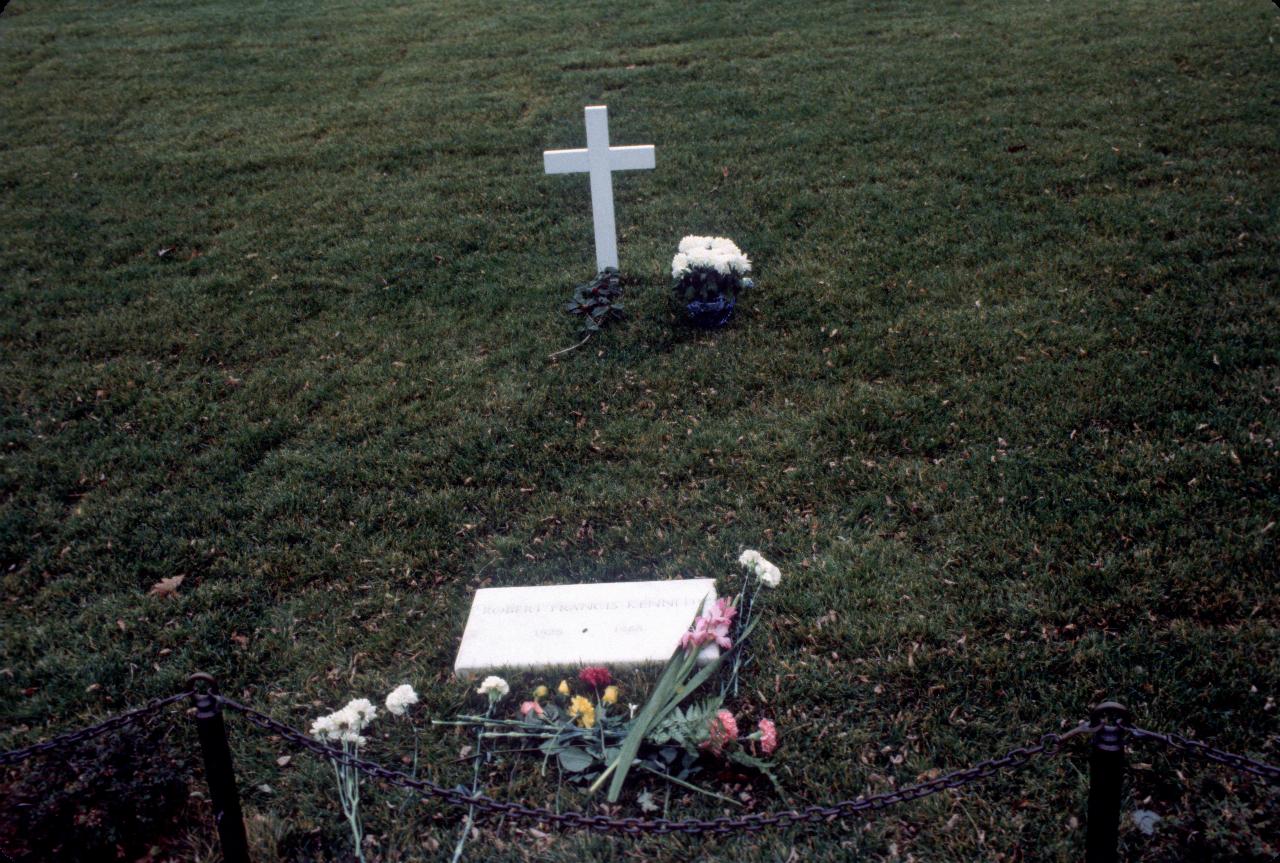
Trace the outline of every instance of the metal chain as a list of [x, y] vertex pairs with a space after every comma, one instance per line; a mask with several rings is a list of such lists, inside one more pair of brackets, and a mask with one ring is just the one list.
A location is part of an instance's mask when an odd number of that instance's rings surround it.
[[1168, 747], [1190, 754], [1201, 759], [1231, 767], [1258, 776], [1275, 784], [1280, 784], [1280, 768], [1248, 757], [1212, 747], [1202, 742], [1171, 733], [1161, 733], [1129, 725], [1123, 725], [1135, 738], [1150, 740], [1161, 743]]
[[[1054, 756], [1072, 738], [1097, 731], [1100, 725], [1084, 722], [1064, 734], [1043, 734], [1038, 742], [924, 782], [877, 795], [846, 800], [829, 805], [812, 805], [796, 810], [701, 819], [649, 819], [557, 811], [498, 800], [457, 788], [451, 789], [343, 752], [245, 705], [215, 694], [218, 703], [241, 715], [253, 725], [276, 734], [303, 749], [335, 763], [351, 766], [370, 776], [458, 807], [473, 807], [477, 811], [556, 827], [628, 834], [726, 834], [740, 831], [756, 832], [767, 828], [829, 822], [865, 812], [872, 812], [980, 781], [1001, 771], [1019, 769], [1038, 756]], [[19, 749], [0, 752], [0, 767], [19, 764], [37, 755], [83, 743], [114, 730], [143, 721], [196, 693], [186, 690], [84, 728]], [[1202, 759], [1253, 774], [1273, 783], [1280, 783], [1280, 768], [1171, 733], [1156, 732], [1122, 723], [1133, 738], [1154, 741]]]
[[982, 780], [1000, 771], [1020, 768], [1037, 756], [1055, 756], [1069, 739], [1097, 729], [1086, 722], [1063, 734], [1044, 734], [1036, 744], [1016, 748], [1003, 755], [922, 783], [878, 795], [848, 800], [825, 806], [811, 805], [797, 810], [708, 819], [623, 818], [574, 812], [563, 812], [493, 799], [485, 795], [473, 795], [459, 789], [449, 789], [425, 779], [416, 779], [400, 771], [343, 752], [251, 708], [218, 695], [222, 705], [239, 714], [253, 725], [279, 735], [297, 746], [336, 763], [346, 765], [395, 786], [440, 799], [450, 806], [473, 807], [480, 812], [557, 827], [629, 834], [711, 834], [722, 835], [741, 831], [754, 832], [773, 827], [783, 828], [802, 823], [825, 823], [863, 812], [871, 812]]
[[144, 720], [177, 702], [188, 699], [194, 694], [190, 691], [186, 691], [166, 697], [156, 699], [138, 708], [105, 720], [95, 725], [63, 734], [29, 746], [0, 753], [0, 766], [12, 766], [23, 762], [34, 756], [63, 748], [77, 745], [112, 731]]

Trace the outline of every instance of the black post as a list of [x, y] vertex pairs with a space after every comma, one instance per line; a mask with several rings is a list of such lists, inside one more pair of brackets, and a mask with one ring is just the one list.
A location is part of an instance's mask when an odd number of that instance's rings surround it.
[[[204, 673], [194, 673], [188, 679], [188, 684], [195, 692], [195, 720], [220, 842], [224, 863], [250, 863], [247, 839], [236, 784], [233, 764], [214, 677]], [[204, 688], [197, 688], [203, 682]]]
[[1087, 815], [1086, 863], [1115, 863], [1118, 859], [1118, 842], [1125, 763], [1124, 741], [1126, 733], [1123, 726], [1130, 716], [1128, 709], [1118, 702], [1109, 701], [1098, 705], [1090, 714], [1090, 723], [1098, 726], [1093, 736], [1090, 753], [1089, 789]]

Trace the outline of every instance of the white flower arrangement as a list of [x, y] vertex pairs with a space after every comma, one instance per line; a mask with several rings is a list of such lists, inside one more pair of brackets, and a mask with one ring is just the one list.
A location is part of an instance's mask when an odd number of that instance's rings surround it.
[[753, 270], [751, 261], [732, 240], [723, 237], [691, 236], [683, 237], [671, 262], [674, 295], [683, 303], [733, 303], [740, 292], [752, 288], [755, 284], [747, 276]]
[[[314, 720], [310, 730], [313, 737], [340, 745], [345, 754], [354, 757], [358, 755], [360, 747], [367, 743], [367, 738], [360, 734], [376, 716], [376, 708], [367, 698], [352, 699], [340, 710]], [[365, 859], [363, 852], [363, 829], [359, 813], [360, 791], [360, 772], [350, 763], [333, 762], [341, 806], [352, 833], [356, 857], [362, 863]]]
[[678, 280], [696, 269], [712, 270], [723, 276], [733, 273], [743, 277], [751, 271], [751, 264], [749, 259], [732, 240], [722, 237], [708, 237], [692, 235], [685, 237], [680, 241], [677, 252], [672, 261], [672, 277]]
[[[360, 748], [369, 742], [362, 732], [377, 716], [378, 710], [366, 697], [350, 700], [342, 709], [314, 720], [310, 729], [311, 736], [335, 745], [347, 756], [358, 757]], [[332, 762], [337, 783], [340, 804], [351, 831], [356, 859], [364, 863], [363, 838], [363, 824], [359, 813], [361, 776], [358, 767], [335, 758]], [[416, 779], [418, 764], [418, 729], [408, 709], [419, 702], [419, 696], [410, 684], [405, 683], [398, 686], [385, 697], [387, 712], [398, 717], [406, 717], [413, 733], [414, 745], [412, 764], [412, 776]], [[413, 798], [410, 794], [400, 806], [402, 814]]]

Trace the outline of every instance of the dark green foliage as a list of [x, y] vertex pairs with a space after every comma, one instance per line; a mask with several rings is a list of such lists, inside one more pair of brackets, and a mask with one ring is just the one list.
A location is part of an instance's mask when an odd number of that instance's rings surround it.
[[710, 301], [723, 296], [730, 296], [736, 298], [742, 293], [754, 287], [754, 281], [732, 272], [726, 274], [722, 274], [713, 269], [701, 267], [691, 269], [679, 278], [673, 281], [672, 290], [678, 302], [687, 303], [695, 300]]
[[144, 730], [130, 728], [101, 737], [82, 745], [37, 758], [14, 770], [0, 784], [0, 856], [15, 863], [138, 860], [176, 835], [179, 816], [190, 813], [187, 805], [189, 771], [174, 760], [183, 755], [164, 725]]
[[[448, 677], [472, 592], [478, 587], [729, 574], [742, 547], [759, 548], [788, 575], [757, 632], [738, 710], [779, 722], [778, 777], [797, 803], [824, 802], [970, 763], [1078, 719], [1104, 695], [1127, 701], [1140, 721], [1278, 760], [1280, 517], [1280, 290], [1280, 24], [1274, 3], [1043, 0], [573, 3], [13, 0], [0, 21], [0, 747], [20, 744], [173, 691], [197, 667], [218, 674], [224, 690], [296, 724], [409, 680], [432, 718], [478, 708], [476, 695]], [[484, 825], [473, 860], [885, 860], [1080, 860], [1083, 760], [1075, 756], [844, 826], [723, 843], [525, 835]], [[1150, 838], [1124, 826], [1130, 860], [1275, 858], [1276, 799], [1258, 783], [1141, 752], [1127, 803], [1165, 818]], [[559, 364], [543, 360], [564, 342], [566, 288], [593, 265], [587, 185], [542, 174], [542, 150], [581, 145], [583, 104], [609, 103], [613, 139], [655, 143], [658, 169], [614, 175], [628, 319]], [[346, 846], [326, 767], [299, 755], [282, 770], [278, 743], [232, 724], [247, 809], [277, 818], [296, 860]], [[768, 276], [740, 302], [738, 324], [712, 336], [673, 325], [669, 260], [683, 234], [731, 235]], [[484, 778], [488, 793], [569, 808], [578, 792], [501, 758]], [[463, 736], [424, 732], [423, 763], [447, 786], [471, 781]], [[418, 839], [452, 847], [459, 820], [415, 806]], [[397, 796], [369, 787], [368, 832], [385, 836]], [[716, 806], [653, 785], [672, 815], [716, 813]], [[370, 755], [394, 763], [406, 742], [373, 740]], [[172, 599], [146, 596], [158, 579], [187, 576]]]
[[590, 281], [576, 287], [573, 299], [566, 304], [565, 311], [583, 317], [583, 331], [587, 333], [597, 332], [610, 321], [624, 319], [624, 307], [620, 300], [623, 292], [619, 271], [615, 268], [606, 268]]

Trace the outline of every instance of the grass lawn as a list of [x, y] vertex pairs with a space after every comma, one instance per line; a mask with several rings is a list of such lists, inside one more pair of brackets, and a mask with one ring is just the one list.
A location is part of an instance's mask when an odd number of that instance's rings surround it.
[[[0, 749], [23, 744], [176, 690], [193, 669], [216, 673], [225, 691], [292, 724], [407, 680], [424, 693], [423, 715], [446, 718], [479, 701], [450, 671], [471, 595], [477, 587], [735, 574], [739, 550], [756, 547], [783, 568], [737, 708], [778, 720], [780, 776], [791, 800], [752, 785], [748, 811], [829, 802], [971, 763], [1075, 722], [1106, 695], [1128, 702], [1139, 722], [1280, 762], [1280, 599], [1277, 594], [1280, 400], [1280, 13], [1268, 2], [873, 2], [570, 3], [12, 0], [0, 16], [0, 628]], [[737, 840], [618, 840], [484, 823], [467, 860], [1079, 860], [1083, 851], [1084, 758], [1074, 755], [861, 821]], [[1125, 805], [1163, 816], [1152, 837], [1123, 822], [1128, 859], [1269, 859], [1280, 835], [1280, 795], [1258, 782], [1140, 748]], [[583, 146], [582, 105], [604, 102], [615, 144], [656, 144], [658, 170], [614, 175], [629, 319], [555, 362], [545, 357], [577, 339], [561, 305], [594, 268], [586, 178], [543, 175], [542, 149]], [[229, 719], [258, 859], [345, 859], [349, 846], [326, 767], [251, 729]], [[729, 329], [708, 335], [681, 325], [667, 296], [667, 263], [683, 233], [730, 235], [757, 263], [758, 289]], [[381, 854], [395, 841], [409, 859], [448, 859], [459, 813], [426, 804], [395, 820], [396, 793], [366, 789], [366, 825]], [[525, 761], [500, 760], [484, 775], [489, 794], [567, 808], [596, 807]], [[211, 859], [212, 826], [200, 801], [147, 837], [160, 858]], [[459, 734], [435, 730], [422, 737], [430, 775], [447, 786], [470, 781]], [[194, 747], [184, 724], [160, 746], [199, 789]], [[715, 805], [672, 795], [671, 816], [715, 814]], [[397, 761], [404, 737], [373, 741], [372, 757]], [[176, 597], [147, 596], [155, 582], [183, 574]]]

